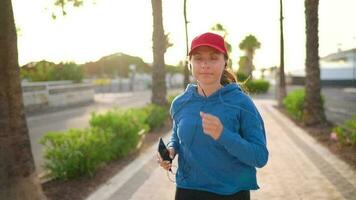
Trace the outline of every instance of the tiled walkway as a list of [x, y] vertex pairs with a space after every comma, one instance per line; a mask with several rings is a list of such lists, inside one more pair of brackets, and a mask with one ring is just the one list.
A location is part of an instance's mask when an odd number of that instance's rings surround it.
[[[297, 200], [341, 199], [356, 200], [356, 171], [331, 153], [280, 113], [273, 106], [275, 101], [265, 100], [254, 100], [265, 122], [267, 132], [268, 146], [270, 155], [268, 164], [263, 168], [258, 170], [258, 181], [261, 189], [256, 191], [252, 191], [251, 195], [252, 199], [280, 199]], [[150, 199], [155, 200], [169, 200], [174, 199], [175, 184], [168, 180], [166, 172], [157, 165], [154, 158], [156, 146], [154, 146], [138, 158], [136, 162], [131, 164], [124, 170], [96, 192], [87, 199], [134, 200]]]

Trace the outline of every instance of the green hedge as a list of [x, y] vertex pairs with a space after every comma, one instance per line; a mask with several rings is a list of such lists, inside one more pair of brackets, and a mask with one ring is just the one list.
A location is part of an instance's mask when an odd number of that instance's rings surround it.
[[239, 82], [243, 82], [247, 80], [248, 76], [243, 73], [237, 72], [236, 75], [236, 77]]
[[261, 79], [259, 80], [248, 80], [245, 84], [248, 94], [249, 93], [256, 94], [269, 92], [268, 91], [270, 85], [269, 82]]
[[117, 110], [109, 111], [104, 114], [99, 114], [93, 113], [90, 122], [89, 122], [91, 127], [100, 129], [107, 133], [109, 133], [110, 137], [110, 142], [108, 145], [112, 146], [107, 153], [110, 159], [116, 159], [126, 155], [133, 149], [134, 149], [139, 141], [140, 137], [139, 135], [140, 131], [146, 132], [149, 128], [147, 124], [145, 124], [148, 114], [142, 109], [131, 109], [124, 111], [116, 109]]
[[167, 108], [162, 107], [152, 104], [149, 105], [145, 107], [147, 113], [149, 113], [149, 114], [145, 122], [147, 123], [150, 129], [151, 130], [162, 125], [167, 118], [169, 117], [169, 113]]
[[345, 145], [349, 144], [354, 145], [356, 145], [356, 114], [354, 115], [353, 115], [352, 119], [348, 120], [342, 124], [339, 125], [332, 130], [335, 132], [336, 132], [337, 138], [340, 143]]
[[50, 174], [54, 178], [64, 180], [71, 179], [85, 175], [93, 175], [96, 169], [108, 161], [122, 157], [126, 155], [134, 149], [135, 149], [140, 139], [140, 135], [145, 133], [150, 129], [160, 126], [168, 117], [168, 109], [153, 105], [145, 106], [147, 107], [124, 110], [115, 109], [102, 114], [93, 113], [90, 122], [90, 128], [82, 130], [74, 129], [62, 132], [50, 132], [44, 135], [40, 142], [44, 147], [44, 156], [45, 162], [44, 167]]
[[81, 82], [83, 78], [83, 72], [81, 67], [74, 63], [61, 63], [57, 65], [52, 63], [38, 62], [34, 67], [28, 68], [21, 68], [20, 70], [21, 78], [23, 79], [27, 79], [30, 81], [52, 81], [67, 80], [71, 80], [75, 82]]
[[237, 80], [242, 88], [246, 93], [254, 94], [267, 93], [270, 86], [270, 84], [269, 82], [262, 79], [252, 79], [250, 78], [246, 75], [240, 72], [237, 72], [236, 75]]
[[70, 179], [87, 174], [92, 175], [95, 170], [103, 163], [108, 160], [108, 156], [107, 152], [109, 148], [108, 144], [111, 136], [99, 129], [94, 129], [90, 128], [84, 130], [72, 129], [65, 132], [50, 132], [44, 135], [40, 143], [44, 145], [44, 159], [45, 161], [44, 168], [49, 171], [51, 176], [63, 180]]
[[305, 94], [304, 89], [297, 89], [299, 90], [295, 90], [289, 93], [288, 94], [283, 100], [283, 104], [289, 114], [291, 114], [295, 119], [302, 120], [303, 115], [304, 101]]
[[[283, 100], [283, 104], [289, 114], [296, 119], [300, 121], [303, 119], [304, 102], [305, 94], [305, 90], [303, 89], [298, 89], [293, 91], [288, 93], [288, 94]], [[322, 106], [324, 106], [324, 96], [322, 96]]]

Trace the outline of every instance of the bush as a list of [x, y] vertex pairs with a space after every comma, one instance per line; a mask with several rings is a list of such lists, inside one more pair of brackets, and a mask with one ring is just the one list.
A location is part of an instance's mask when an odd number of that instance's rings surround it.
[[44, 135], [40, 142], [40, 143], [44, 145], [44, 155], [45, 161], [44, 168], [49, 170], [51, 176], [58, 179], [65, 180], [74, 178], [83, 175], [92, 175], [95, 170], [104, 162], [108, 159], [106, 152], [109, 148], [107, 144], [110, 140], [110, 136], [99, 129], [88, 129], [82, 130], [72, 129], [66, 132], [50, 132]]
[[90, 128], [82, 130], [72, 129], [65, 132], [50, 132], [44, 135], [40, 142], [44, 147], [45, 169], [47, 169], [52, 177], [63, 180], [72, 179], [84, 175], [92, 175], [98, 167], [108, 161], [122, 157], [126, 155], [136, 148], [142, 134], [153, 128], [161, 125], [168, 116], [168, 112], [167, 108], [154, 105], [149, 105], [143, 108], [137, 108], [125, 110], [114, 109], [103, 114], [92, 113], [90, 121]]
[[48, 79], [51, 81], [60, 80], [71, 80], [75, 82], [81, 82], [83, 78], [83, 72], [81, 67], [74, 63], [61, 63], [55, 67], [54, 68], [54, 69], [50, 71], [48, 75]]
[[236, 73], [236, 77], [238, 81], [239, 82], [243, 82], [247, 80], [248, 76], [243, 73], [239, 72]]
[[262, 80], [248, 80], [245, 84], [248, 94], [249, 93], [257, 94], [262, 93], [266, 93], [268, 90], [270, 85], [268, 81]]
[[354, 115], [353, 115], [352, 119], [348, 120], [344, 123], [339, 125], [333, 129], [334, 133], [335, 131], [339, 142], [342, 144], [347, 144], [356, 145], [356, 114]]
[[32, 81], [36, 82], [41, 81], [49, 81], [49, 73], [54, 70], [56, 64], [44, 62], [40, 62], [35, 65], [36, 66], [29, 68], [31, 69], [20, 68], [20, 75], [22, 79], [28, 79], [28, 81]]
[[91, 82], [96, 86], [102, 86], [111, 84], [111, 79], [96, 79]]
[[148, 116], [146, 122], [150, 128], [150, 130], [151, 130], [162, 125], [165, 121], [168, 118], [169, 114], [168, 110], [164, 107], [159, 106], [152, 104], [149, 105], [145, 107], [145, 109], [148, 114]]
[[83, 78], [83, 72], [81, 67], [74, 63], [61, 63], [57, 65], [56, 65], [52, 63], [44, 62], [40, 62], [35, 65], [35, 66], [30, 68], [30, 69], [21, 68], [20, 75], [21, 73], [21, 78], [27, 79], [30, 81], [52, 81], [67, 80], [71, 80], [74, 82], [81, 82]]
[[252, 79], [248, 76], [243, 73], [239, 72], [237, 72], [236, 75], [237, 80], [241, 87], [244, 92], [249, 93], [256, 94], [269, 92], [268, 91], [270, 85], [269, 82], [262, 79], [257, 79], [259, 80]]
[[[283, 104], [289, 114], [290, 114], [296, 119], [300, 121], [303, 120], [304, 101], [305, 95], [305, 90], [303, 89], [298, 89], [288, 93], [288, 94], [283, 100]], [[324, 96], [322, 96], [322, 106], [324, 106]]]
[[284, 106], [289, 114], [290, 114], [295, 118], [298, 120], [302, 120], [303, 114], [304, 102], [304, 98], [305, 94], [304, 89], [299, 89], [291, 92], [284, 98], [283, 103]]
[[113, 111], [108, 111], [107, 113], [99, 115], [93, 113], [90, 122], [91, 127], [100, 129], [107, 133], [111, 134], [111, 140], [109, 145], [111, 146], [109, 154], [111, 159], [116, 159], [126, 155], [133, 149], [137, 146], [140, 138], [140, 132], [149, 130], [148, 124], [145, 124], [148, 114], [144, 110], [140, 109], [131, 109], [124, 111], [117, 109]]

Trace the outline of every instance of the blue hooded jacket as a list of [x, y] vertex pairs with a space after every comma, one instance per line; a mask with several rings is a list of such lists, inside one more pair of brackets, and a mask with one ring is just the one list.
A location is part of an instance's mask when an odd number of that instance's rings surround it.
[[[178, 169], [176, 175], [176, 183], [179, 188], [202, 190], [228, 196], [241, 190], [254, 190], [259, 188], [257, 184], [256, 175], [256, 167], [262, 167], [267, 163], [268, 157], [268, 151], [266, 147], [266, 139], [263, 121], [258, 111], [250, 98], [242, 92], [239, 86], [235, 83], [231, 83], [226, 85], [207, 97], [201, 96], [197, 91], [197, 86], [193, 84], [189, 84], [184, 92], [173, 100], [170, 111], [173, 122], [173, 132], [167, 146], [173, 147], [178, 155]], [[215, 140], [207, 134], [203, 133], [202, 122], [200, 115], [201, 111], [218, 117], [223, 125], [223, 130], [219, 138]]]

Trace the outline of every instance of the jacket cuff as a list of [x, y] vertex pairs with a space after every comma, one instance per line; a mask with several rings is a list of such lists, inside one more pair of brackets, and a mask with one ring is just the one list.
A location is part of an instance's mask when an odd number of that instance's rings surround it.
[[242, 138], [241, 137], [238, 133], [235, 133], [225, 128], [223, 128], [223, 130], [220, 136], [217, 140], [217, 142], [226, 147], [232, 146], [236, 145], [236, 140], [237, 142], [241, 141]]
[[167, 149], [169, 147], [173, 147], [176, 153], [176, 155], [179, 151], [179, 145], [175, 142], [169, 142], [167, 145]]

